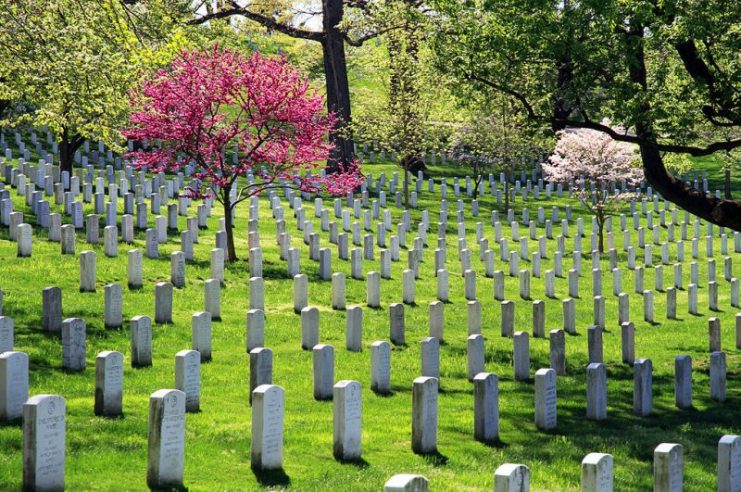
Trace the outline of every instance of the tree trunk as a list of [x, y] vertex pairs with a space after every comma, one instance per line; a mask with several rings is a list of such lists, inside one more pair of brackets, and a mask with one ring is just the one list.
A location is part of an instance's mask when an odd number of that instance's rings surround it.
[[406, 209], [409, 209], [409, 173], [408, 168], [410, 160], [404, 158], [402, 168], [403, 166], [404, 174], [403, 188], [404, 194], [404, 205]]
[[603, 215], [597, 214], [596, 216], [598, 229], [599, 239], [598, 247], [600, 254], [604, 253], [604, 225], [605, 219]]
[[731, 187], [731, 183], [732, 167], [729, 165], [725, 167], [724, 186], [724, 195], [725, 199], [731, 200], [733, 199]]
[[8, 100], [0, 99], [0, 118], [2, 118], [6, 110], [10, 107], [12, 101]]
[[505, 213], [508, 213], [509, 207], [509, 199], [510, 195], [509, 190], [509, 176], [508, 178], [506, 171], [505, 174], [505, 181], [504, 185], [505, 199], [505, 207], [504, 209]]
[[225, 221], [225, 229], [227, 241], [227, 260], [231, 263], [237, 261], [234, 242], [234, 235], [232, 217], [232, 206], [230, 200], [229, 193], [230, 189], [228, 190], [222, 190], [223, 196], [223, 202]]
[[[741, 232], [741, 200], [720, 199], [711, 194], [693, 188], [682, 181], [675, 178], [666, 168], [657, 145], [657, 140], [651, 119], [652, 109], [649, 103], [644, 99], [641, 108], [642, 119], [636, 121], [636, 136], [640, 139], [639, 146], [646, 179], [661, 196], [702, 219]], [[645, 91], [648, 86], [643, 43], [644, 26], [633, 19], [627, 43], [629, 59], [634, 60], [628, 67], [629, 75], [632, 82]]]
[[62, 131], [61, 139], [58, 143], [59, 148], [60, 170], [69, 172], [71, 175], [73, 168], [74, 154], [84, 142], [86, 140], [78, 134], [70, 135], [68, 130], [65, 127]]
[[339, 172], [339, 166], [347, 164], [354, 160], [354, 144], [350, 128], [351, 118], [350, 96], [345, 53], [345, 44], [342, 32], [337, 27], [343, 16], [343, 0], [323, 0], [323, 19], [325, 36], [322, 41], [323, 57], [326, 84], [327, 108], [338, 117], [337, 129], [329, 134], [329, 140], [334, 146], [327, 164], [327, 172]]

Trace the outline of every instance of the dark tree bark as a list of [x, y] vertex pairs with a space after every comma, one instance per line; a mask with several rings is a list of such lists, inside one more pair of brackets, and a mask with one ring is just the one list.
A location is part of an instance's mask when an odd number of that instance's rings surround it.
[[78, 134], [74, 133], [70, 135], [69, 129], [63, 128], [60, 140], [58, 143], [59, 151], [60, 167], [61, 171], [65, 171], [72, 173], [74, 157], [75, 153], [86, 140]]
[[730, 165], [725, 167], [724, 174], [724, 195], [725, 199], [731, 200], [733, 199], [731, 186], [732, 180], [732, 168]]
[[338, 172], [340, 166], [354, 161], [354, 144], [350, 127], [351, 117], [350, 96], [345, 53], [345, 35], [337, 28], [343, 17], [343, 0], [323, 0], [323, 14], [324, 36], [321, 42], [323, 51], [323, 59], [325, 74], [327, 101], [328, 110], [335, 113], [338, 118], [337, 130], [329, 135], [330, 142], [334, 144], [327, 166], [327, 172]]
[[232, 205], [230, 199], [230, 195], [231, 185], [228, 189], [222, 190], [222, 198], [225, 221], [225, 228], [227, 243], [227, 261], [231, 263], [236, 262], [237, 260], [236, 252], [234, 242], [234, 236], [232, 216]]
[[0, 118], [2, 118], [5, 111], [9, 108], [11, 104], [11, 100], [4, 100], [0, 99]]

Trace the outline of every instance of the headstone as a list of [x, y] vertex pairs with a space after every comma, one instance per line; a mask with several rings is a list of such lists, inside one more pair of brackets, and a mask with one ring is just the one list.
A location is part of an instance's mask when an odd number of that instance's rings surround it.
[[390, 383], [391, 359], [391, 345], [385, 341], [377, 341], [372, 343], [371, 348], [371, 390], [380, 394], [385, 394], [389, 393], [391, 388]]
[[575, 303], [574, 299], [568, 298], [562, 301], [563, 317], [563, 329], [568, 333], [572, 334], [576, 334], [576, 310]]
[[53, 332], [60, 332], [62, 325], [62, 290], [58, 287], [48, 287], [43, 289], [42, 294], [42, 326], [46, 331]]
[[86, 329], [85, 322], [79, 318], [67, 318], [62, 323], [62, 342], [63, 348], [62, 367], [68, 370], [75, 371], [79, 371], [85, 369], [86, 365]]
[[257, 387], [253, 392], [251, 455], [251, 466], [253, 470], [273, 470], [282, 469], [284, 419], [285, 402], [284, 391], [282, 387], [270, 384], [264, 384]]
[[723, 435], [719, 441], [718, 446], [717, 475], [717, 492], [736, 492], [741, 490], [741, 436], [735, 435]]
[[554, 429], [557, 424], [557, 408], [556, 371], [553, 369], [544, 369], [536, 370], [535, 377], [535, 423], [538, 428], [542, 430], [547, 430]]
[[530, 363], [530, 358], [529, 337], [527, 332], [518, 331], [514, 333], [513, 340], [513, 355], [514, 379], [518, 381], [525, 381], [529, 379]]
[[512, 301], [507, 300], [501, 302], [501, 336], [506, 337], [512, 337], [514, 330], [514, 312], [515, 306]]
[[173, 295], [173, 285], [168, 282], [160, 282], [155, 285], [155, 323], [160, 324], [165, 324], [172, 323]]
[[712, 400], [719, 402], [724, 402], [726, 399], [726, 381], [727, 377], [726, 370], [726, 353], [719, 351], [715, 351], [710, 354], [710, 368], [709, 372], [710, 386], [710, 396]]
[[545, 336], [545, 304], [542, 300], [537, 300], [532, 302], [532, 313], [533, 333], [533, 337], [541, 338]]
[[498, 391], [498, 379], [497, 374], [481, 372], [474, 376], [473, 380], [474, 388], [474, 438], [478, 441], [486, 443], [493, 443], [497, 441], [499, 437], [499, 414]]
[[334, 349], [332, 345], [320, 344], [315, 344], [312, 349], [313, 353], [313, 392], [315, 400], [328, 400], [332, 398], [334, 381]]
[[424, 454], [435, 453], [437, 450], [437, 430], [438, 408], [438, 379], [429, 377], [422, 376], [415, 379], [413, 383], [413, 411], [412, 434], [412, 451], [418, 454]]
[[16, 229], [17, 241], [17, 257], [31, 257], [32, 253], [32, 225], [23, 223], [25, 224], [19, 224]]
[[181, 350], [175, 354], [175, 384], [176, 388], [185, 394], [185, 412], [200, 412], [200, 387], [201, 375], [200, 377], [201, 354], [196, 350]]
[[557, 375], [565, 375], [566, 373], [565, 338], [564, 331], [560, 329], [550, 330], [550, 367], [555, 370]]
[[359, 352], [362, 350], [362, 323], [363, 315], [361, 306], [352, 306], [347, 309], [346, 316], [346, 349], [350, 351]]
[[429, 304], [429, 336], [434, 337], [443, 342], [444, 324], [444, 304], [440, 301], [434, 301]]
[[293, 277], [293, 295], [294, 313], [300, 313], [303, 308], [307, 307], [308, 303], [308, 277], [304, 274], [298, 274]]
[[588, 333], [588, 363], [603, 363], [603, 350], [602, 329], [598, 326], [589, 326], [587, 331]]
[[632, 322], [625, 322], [621, 324], [621, 342], [622, 362], [630, 364], [633, 364], [635, 357], [635, 329]]
[[652, 407], [652, 363], [650, 359], [640, 359], [635, 361], [633, 367], [634, 373], [633, 408], [634, 414], [641, 416], [645, 416], [651, 413]]
[[63, 491], [65, 487], [66, 410], [66, 400], [60, 396], [43, 394], [30, 397], [23, 406], [23, 489], [33, 491]]
[[404, 305], [399, 303], [393, 303], [389, 305], [390, 329], [390, 341], [396, 345], [405, 345], [405, 328]]
[[606, 419], [607, 403], [606, 369], [603, 363], [590, 363], [587, 367], [587, 418], [591, 420], [602, 420]]
[[709, 352], [717, 352], [721, 351], [721, 338], [720, 321], [717, 317], [708, 318], [709, 347]]
[[170, 281], [175, 288], [182, 288], [186, 286], [185, 257], [184, 253], [181, 251], [176, 251], [171, 253], [170, 258]]
[[613, 492], [613, 487], [614, 476], [613, 469], [613, 458], [611, 454], [597, 453], [590, 453], [582, 460], [581, 475], [581, 482], [582, 492]]
[[80, 253], [80, 292], [96, 292], [96, 253], [93, 251], [87, 250]]
[[23, 414], [24, 403], [28, 400], [29, 392], [29, 362], [28, 355], [23, 352], [17, 352], [8, 350], [0, 353], [0, 422], [11, 422], [21, 418]]
[[370, 271], [367, 275], [366, 283], [367, 293], [366, 298], [366, 302], [368, 306], [373, 308], [377, 308], [381, 306], [380, 285], [380, 277], [379, 273], [374, 271]]
[[684, 462], [682, 445], [671, 443], [662, 443], [657, 446], [654, 451], [654, 492], [680, 492], [684, 489], [683, 484], [683, 472]]
[[105, 304], [104, 309], [104, 324], [106, 328], [120, 328], [123, 324], [123, 290], [119, 283], [113, 283], [105, 286], [104, 291], [104, 300]]
[[250, 372], [249, 381], [249, 387], [250, 391], [249, 398], [251, 404], [255, 389], [261, 385], [273, 383], [273, 354], [271, 349], [264, 347], [259, 347], [252, 349], [249, 353]]
[[205, 280], [204, 285], [204, 310], [210, 314], [212, 320], [221, 320], [221, 284], [218, 279], [212, 279]]
[[249, 309], [260, 309], [264, 310], [265, 306], [264, 301], [264, 281], [262, 277], [251, 277], [249, 283]]
[[467, 372], [468, 380], [472, 382], [477, 373], [484, 372], [485, 366], [485, 340], [483, 336], [479, 334], [473, 334], [468, 337], [467, 344]]
[[482, 330], [482, 311], [481, 302], [473, 300], [467, 302], [467, 315], [468, 335], [481, 334]]
[[361, 456], [361, 450], [362, 396], [361, 386], [359, 382], [350, 380], [341, 380], [333, 386], [333, 454], [337, 460], [358, 460]]
[[265, 317], [264, 312], [260, 309], [250, 309], [247, 313], [247, 317], [246, 321], [247, 325], [246, 348], [247, 352], [251, 351], [255, 348], [264, 346], [264, 323]]
[[142, 277], [142, 254], [140, 250], [134, 249], [128, 251], [127, 256], [128, 263], [127, 264], [127, 276], [129, 289], [137, 289], [141, 288], [143, 284]]
[[384, 486], [384, 492], [428, 492], [429, 488], [427, 478], [421, 475], [407, 474], [396, 474], [387, 481]]
[[345, 309], [346, 304], [345, 283], [345, 274], [341, 272], [336, 272], [332, 274], [332, 309], [341, 310]]
[[162, 389], [150, 394], [148, 427], [149, 431], [148, 442], [147, 484], [151, 489], [172, 488], [181, 488], [183, 484], [185, 445], [185, 405], [186, 395], [181, 391], [174, 389]]
[[212, 330], [211, 323], [211, 313], [207, 312], [197, 312], [193, 314], [191, 328], [192, 340], [192, 350], [200, 352], [200, 362], [206, 362], [211, 360], [211, 334]]
[[134, 316], [130, 321], [130, 341], [131, 361], [132, 367], [146, 367], [152, 365], [152, 326], [151, 319], [146, 316]]
[[319, 310], [315, 307], [306, 307], [301, 310], [301, 347], [305, 350], [310, 350], [319, 343]]
[[103, 351], [96, 356], [95, 391], [95, 402], [94, 409], [95, 415], [104, 416], [118, 416], [122, 415], [123, 380], [124, 375], [123, 368], [123, 354], [115, 351]]
[[678, 408], [683, 409], [688, 408], [692, 406], [692, 358], [688, 355], [680, 355], [675, 358], [675, 404]]
[[506, 463], [497, 468], [494, 475], [494, 492], [530, 492], [530, 470], [526, 465]]

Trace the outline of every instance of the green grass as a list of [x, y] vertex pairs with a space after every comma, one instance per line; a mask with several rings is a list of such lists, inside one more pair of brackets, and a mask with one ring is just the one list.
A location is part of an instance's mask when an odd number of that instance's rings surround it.
[[[568, 376], [558, 378], [558, 428], [546, 433], [534, 427], [533, 382], [514, 382], [511, 364], [513, 340], [499, 337], [499, 303], [493, 299], [493, 280], [484, 278], [475, 240], [475, 222], [481, 221], [496, 255], [496, 269], [508, 270], [499, 260], [489, 216], [495, 200], [484, 196], [479, 218], [467, 218], [467, 239], [478, 278], [478, 296], [483, 306], [483, 332], [486, 338], [486, 370], [498, 374], [501, 443], [491, 446], [473, 440], [473, 386], [466, 380], [466, 305], [456, 253], [454, 217], [450, 221], [447, 238], [451, 301], [445, 306], [445, 344], [441, 345], [438, 456], [418, 456], [411, 451], [411, 384], [420, 371], [419, 340], [428, 335], [427, 304], [435, 299], [436, 283], [433, 274], [433, 247], [426, 249], [416, 288], [416, 306], [406, 307], [407, 346], [392, 349], [392, 396], [382, 397], [370, 392], [370, 343], [388, 339], [388, 304], [401, 301], [401, 276], [407, 260], [392, 264], [392, 279], [381, 282], [382, 309], [363, 309], [363, 351], [355, 354], [344, 349], [345, 312], [331, 310], [331, 282], [318, 280], [318, 263], [310, 260], [285, 200], [288, 229], [301, 252], [302, 271], [310, 276], [309, 303], [320, 307], [320, 341], [335, 345], [335, 379], [356, 379], [363, 385], [363, 462], [342, 464], [332, 457], [332, 404], [312, 399], [312, 353], [300, 349], [300, 318], [293, 312], [292, 283], [279, 256], [268, 201], [260, 201], [260, 232], [266, 282], [266, 345], [274, 351], [274, 382], [286, 389], [284, 473], [255, 475], [249, 467], [251, 412], [248, 403], [248, 358], [244, 348], [249, 274], [245, 260], [228, 267], [222, 297], [222, 321], [213, 324], [213, 361], [202, 366], [201, 413], [186, 416], [185, 484], [191, 490], [252, 490], [262, 486], [300, 490], [378, 490], [393, 473], [421, 473], [430, 479], [432, 490], [491, 490], [494, 470], [506, 461], [530, 466], [532, 490], [579, 490], [581, 460], [588, 452], [608, 452], [615, 457], [615, 490], [649, 490], [652, 483], [652, 452], [660, 442], [678, 442], [685, 446], [685, 490], [711, 490], [715, 485], [716, 445], [722, 434], [738, 432], [739, 376], [741, 357], [736, 349], [728, 283], [724, 281], [719, 239], [715, 239], [720, 313], [707, 309], [707, 263], [700, 243], [700, 316], [687, 315], [687, 291], [678, 292], [678, 320], [665, 320], [665, 293], [655, 293], [657, 324], [642, 322], [642, 298], [633, 292], [633, 272], [623, 269], [623, 290], [630, 292], [631, 316], [636, 325], [636, 356], [654, 361], [654, 410], [648, 418], [632, 415], [632, 368], [620, 363], [620, 334], [607, 259], [602, 264], [608, 326], [604, 336], [604, 354], [608, 372], [608, 420], [599, 423], [585, 420], [587, 343], [586, 330], [592, 319], [590, 259], [584, 256], [577, 311], [578, 335], [566, 337]], [[128, 325], [119, 331], [103, 328], [103, 285], [114, 281], [124, 285], [124, 318], [154, 314], [154, 283], [169, 279], [169, 253], [179, 249], [179, 234], [160, 247], [161, 260], [144, 259], [144, 289], [129, 291], [126, 287], [126, 245], [120, 244], [118, 258], [106, 258], [101, 248], [84, 244], [84, 233], [78, 232], [77, 256], [61, 256], [59, 244], [46, 242], [46, 232], [35, 230], [32, 258], [18, 258], [6, 228], [0, 228], [0, 288], [5, 293], [4, 314], [15, 318], [16, 349], [29, 353], [31, 394], [56, 393], [67, 399], [67, 486], [69, 490], [146, 490], [147, 399], [155, 390], [174, 387], [174, 353], [190, 346], [190, 316], [203, 308], [203, 284], [209, 275], [209, 256], [220, 211], [216, 209], [195, 250], [195, 261], [186, 266], [187, 286], [174, 292], [174, 324], [154, 327], [154, 359], [152, 368], [130, 369]], [[64, 317], [84, 317], [88, 332], [88, 368], [80, 374], [61, 370], [61, 340], [41, 330], [41, 289], [52, 284], [63, 288]], [[124, 418], [110, 419], [93, 416], [95, 353], [116, 349], [125, 355]], [[728, 399], [723, 405], [709, 400], [707, 317], [721, 318], [723, 348], [728, 354]], [[0, 426], [0, 490], [20, 490], [22, 474], [21, 427], [16, 424]], [[687, 411], [673, 406], [673, 363], [679, 353], [693, 357], [694, 407]], [[561, 299], [567, 297], [567, 279], [557, 279], [556, 299], [545, 298], [543, 279], [532, 279], [532, 298], [546, 301], [547, 331], [562, 326]], [[98, 292], [79, 293], [79, 251], [92, 248], [97, 254]], [[321, 243], [333, 250], [333, 269], [347, 275], [347, 303], [365, 305], [365, 282], [351, 279], [349, 262], [339, 260], [325, 232]], [[516, 330], [531, 331], [531, 302], [518, 298], [518, 278], [506, 276], [506, 298], [516, 301]], [[531, 372], [548, 365], [549, 340], [531, 338]], [[247, 208], [241, 207], [236, 221], [237, 253], [246, 258]], [[574, 218], [587, 215], [576, 203], [554, 197], [527, 204], [534, 216], [538, 206], [574, 205]], [[436, 224], [439, 196], [427, 193], [425, 184], [414, 221], [425, 206]], [[556, 240], [548, 241], [549, 259], [543, 261], [542, 272], [551, 267]], [[654, 285], [654, 269], [648, 268], [645, 277], [646, 289]], [[688, 282], [691, 247], [687, 244], [684, 271]], [[368, 171], [376, 176], [392, 167], [370, 165]], [[672, 269], [664, 267], [664, 286], [671, 285]], [[364, 272], [380, 269], [378, 261], [364, 263]], [[614, 238], [623, 263], [622, 233]], [[144, 251], [144, 233], [137, 233], [136, 246]], [[12, 190], [17, 210], [27, 210]], [[391, 207], [395, 224], [402, 211]], [[313, 204], [306, 203], [307, 217], [313, 216]], [[434, 246], [435, 230], [428, 234], [428, 242]], [[523, 206], [519, 196], [514, 205], [518, 212]], [[455, 211], [451, 185], [448, 200]], [[570, 268], [571, 258], [565, 257], [564, 270]], [[655, 264], [659, 263], [659, 248], [655, 246]], [[407, 233], [408, 245], [416, 234]]]

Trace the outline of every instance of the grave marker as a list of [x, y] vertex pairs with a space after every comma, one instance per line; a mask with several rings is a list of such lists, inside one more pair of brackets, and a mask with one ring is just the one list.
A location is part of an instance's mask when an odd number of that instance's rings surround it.
[[147, 484], [151, 489], [166, 488], [179, 488], [183, 486], [185, 442], [185, 403], [186, 397], [183, 392], [175, 389], [161, 389], [151, 394], [149, 402]]
[[104, 416], [122, 416], [123, 376], [123, 354], [115, 351], [103, 351], [96, 356], [95, 391], [95, 400], [94, 409], [95, 415]]
[[23, 404], [23, 489], [37, 491], [61, 491], [65, 489], [66, 404], [65, 399], [60, 396], [43, 394], [31, 397]]

